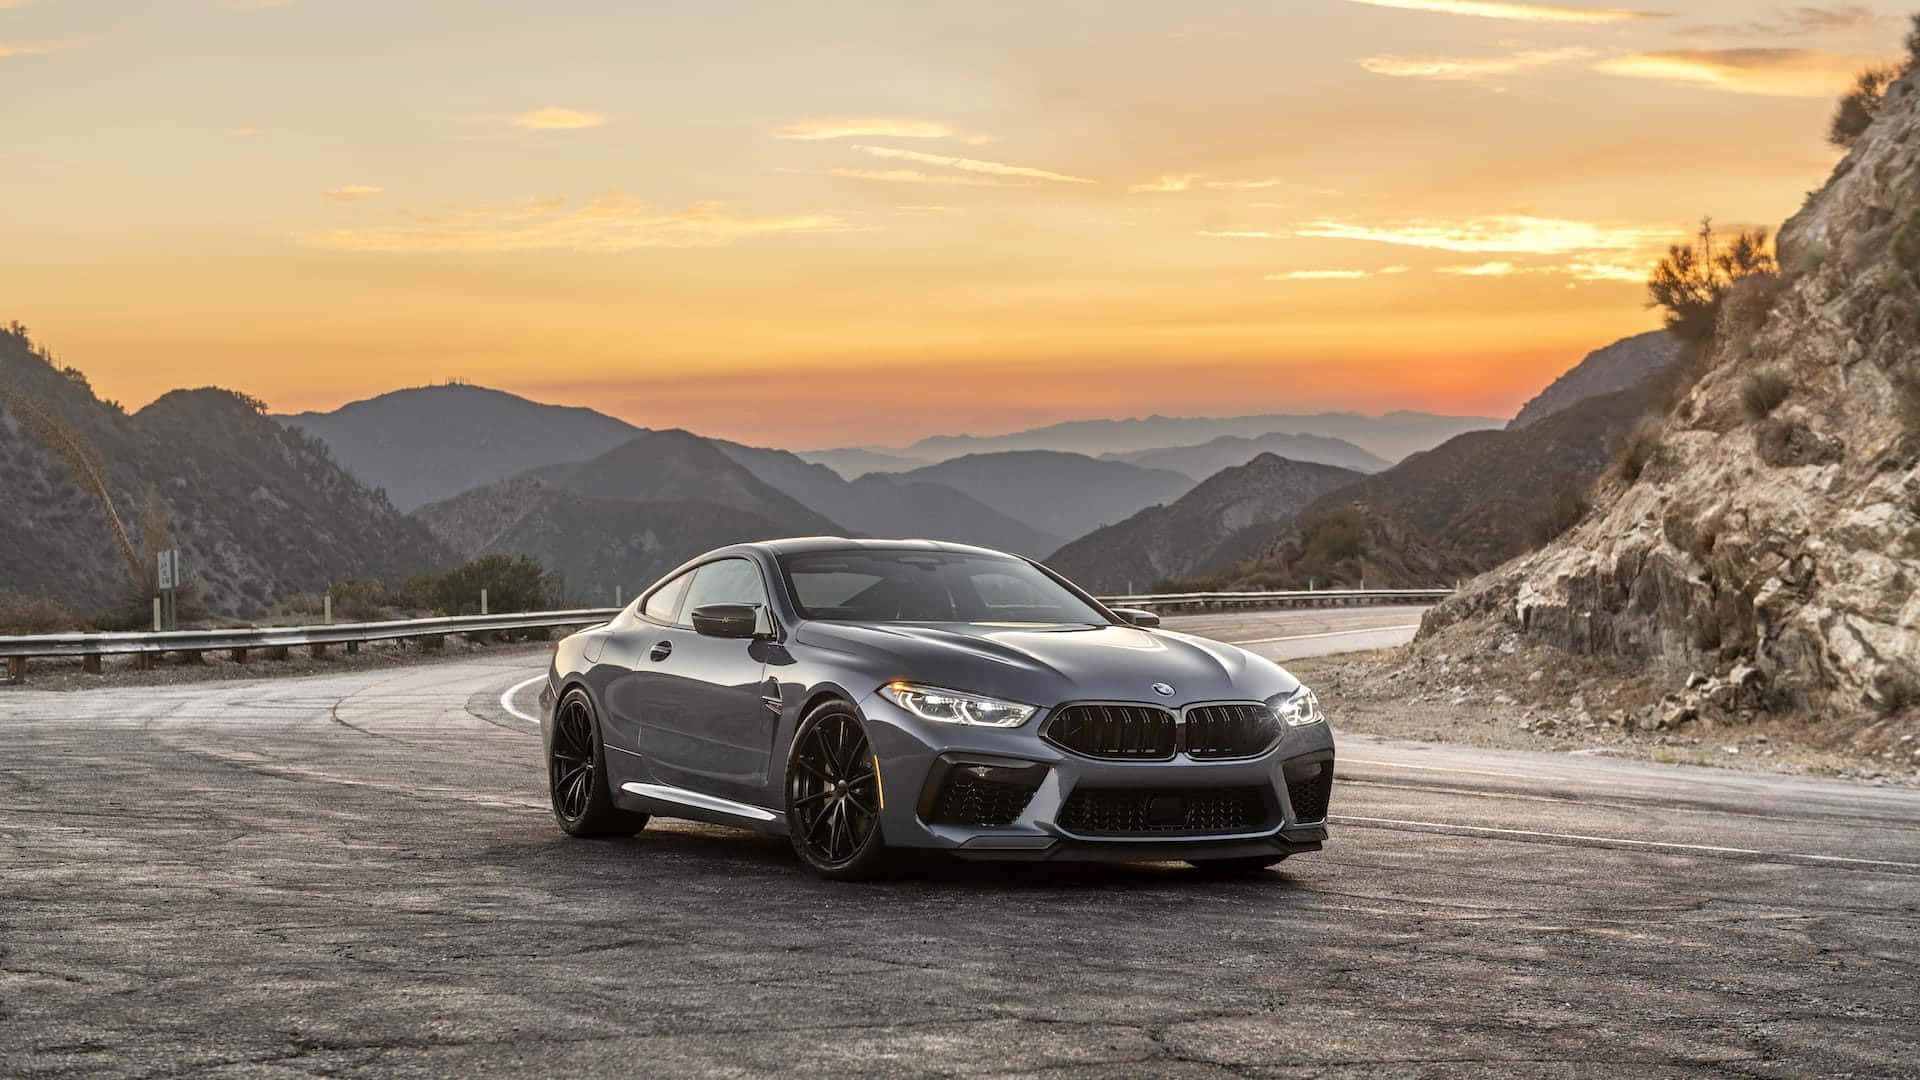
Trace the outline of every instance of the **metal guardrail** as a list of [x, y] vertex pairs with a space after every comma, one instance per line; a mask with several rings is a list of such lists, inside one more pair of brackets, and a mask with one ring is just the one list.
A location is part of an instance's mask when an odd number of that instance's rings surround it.
[[[606, 621], [618, 613], [620, 608], [590, 609], [279, 627], [252, 627], [157, 632], [85, 633], [0, 637], [0, 658], [7, 659], [10, 676], [23, 679], [29, 658], [82, 656], [89, 671], [97, 671], [100, 656], [129, 654], [149, 659], [163, 653], [193, 654], [227, 649], [239, 661], [255, 650], [279, 653], [302, 646], [317, 656], [333, 645], [345, 645], [351, 653], [364, 642], [581, 626]], [[1450, 589], [1340, 590], [1155, 594], [1101, 598], [1109, 606], [1142, 608], [1172, 612], [1264, 607], [1317, 607], [1434, 602], [1452, 593]]]

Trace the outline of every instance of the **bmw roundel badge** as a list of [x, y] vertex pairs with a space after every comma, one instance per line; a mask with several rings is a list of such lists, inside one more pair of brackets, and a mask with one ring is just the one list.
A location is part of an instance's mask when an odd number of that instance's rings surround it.
[[1172, 697], [1175, 693], [1175, 689], [1170, 684], [1163, 682], [1157, 682], [1152, 685], [1151, 689], [1157, 694], [1163, 697]]

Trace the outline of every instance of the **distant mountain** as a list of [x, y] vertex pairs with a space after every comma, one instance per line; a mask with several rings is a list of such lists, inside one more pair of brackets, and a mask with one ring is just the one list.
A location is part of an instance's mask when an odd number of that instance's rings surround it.
[[882, 473], [867, 474], [850, 483], [827, 466], [808, 463], [792, 453], [713, 439], [714, 445], [765, 483], [859, 534], [877, 537], [909, 537], [956, 541], [1041, 557], [1058, 547], [1062, 538], [1037, 530], [951, 487], [931, 482], [916, 482]]
[[1503, 427], [1504, 421], [1489, 417], [1449, 416], [1404, 411], [1373, 417], [1354, 413], [1270, 414], [1225, 418], [1178, 418], [1155, 416], [1139, 419], [1073, 421], [1001, 436], [985, 437], [957, 435], [929, 437], [898, 452], [903, 456], [942, 460], [964, 455], [1023, 450], [1054, 450], [1096, 456], [1205, 443], [1225, 435], [1254, 438], [1280, 431], [1342, 439], [1390, 461], [1433, 447], [1462, 432]]
[[467, 559], [492, 554], [527, 555], [560, 573], [565, 597], [570, 603], [611, 605], [617, 594], [628, 599], [688, 558], [717, 547], [801, 531], [768, 516], [708, 502], [685, 500], [647, 502], [582, 495], [528, 474], [484, 486], [417, 510], [414, 515]]
[[932, 462], [932, 458], [918, 458], [880, 452], [863, 448], [836, 448], [798, 452], [797, 456], [808, 462], [826, 466], [845, 478], [852, 479], [869, 473], [880, 472], [885, 473], [902, 472], [921, 467]]
[[46, 597], [82, 615], [131, 604], [134, 617], [145, 608], [144, 592], [132, 586], [132, 569], [105, 512], [35, 432], [27, 412], [37, 410], [85, 442], [146, 573], [147, 544], [141, 533], [149, 491], [173, 544], [182, 550], [183, 570], [196, 602], [217, 613], [240, 618], [264, 617], [281, 599], [351, 578], [397, 579], [453, 563], [453, 552], [338, 465], [320, 441], [276, 423], [244, 396], [218, 389], [174, 390], [131, 416], [94, 396], [81, 372], [57, 369], [19, 333], [0, 332], [0, 459], [6, 466], [6, 512], [0, 515], [0, 590]]
[[845, 533], [843, 527], [758, 478], [709, 440], [678, 429], [644, 432], [589, 461], [541, 467], [419, 508], [414, 514], [466, 558], [489, 554], [528, 555], [561, 574], [572, 598], [609, 600], [616, 586], [629, 596], [681, 561], [723, 544], [785, 536]]
[[1170, 447], [1102, 455], [1103, 459], [1123, 461], [1143, 467], [1165, 469], [1181, 472], [1197, 480], [1204, 480], [1228, 468], [1246, 464], [1262, 454], [1272, 454], [1292, 461], [1321, 463], [1365, 473], [1377, 472], [1388, 467], [1391, 463], [1342, 439], [1323, 436], [1271, 433], [1253, 438], [1227, 435], [1199, 445]]
[[931, 482], [954, 488], [1031, 528], [1060, 537], [1079, 537], [1101, 526], [1122, 520], [1150, 505], [1171, 502], [1194, 486], [1192, 479], [1180, 473], [1143, 468], [1117, 461], [1103, 461], [1078, 454], [1044, 451], [1025, 451], [969, 455], [900, 474], [900, 479], [912, 482]]
[[1679, 355], [1679, 343], [1668, 331], [1660, 330], [1627, 338], [1589, 354], [1578, 364], [1564, 373], [1523, 407], [1507, 427], [1511, 429], [1523, 428], [1585, 399], [1627, 389], [1674, 362]]
[[1329, 465], [1294, 461], [1263, 453], [1246, 464], [1228, 468], [1207, 479], [1170, 505], [1150, 507], [1119, 523], [1095, 531], [1063, 547], [1048, 559], [1047, 564], [1084, 587], [1106, 593], [1148, 589], [1154, 582], [1191, 576], [1205, 553], [1235, 533], [1257, 525], [1284, 523], [1321, 495], [1361, 479], [1361, 472]]
[[634, 437], [641, 429], [590, 409], [541, 404], [506, 392], [468, 385], [442, 385], [398, 390], [323, 413], [311, 412], [278, 417], [283, 422], [324, 440], [340, 463], [367, 485], [384, 489], [395, 507], [405, 511], [538, 466], [579, 461], [596, 456]]
[[1329, 582], [1391, 586], [1438, 585], [1494, 566], [1543, 543], [1555, 529], [1556, 501], [1572, 505], [1603, 472], [1647, 414], [1657, 390], [1651, 378], [1626, 391], [1593, 397], [1523, 429], [1472, 432], [1318, 498], [1288, 524], [1255, 526], [1229, 537], [1201, 562], [1200, 575], [1251, 586], [1275, 587]]

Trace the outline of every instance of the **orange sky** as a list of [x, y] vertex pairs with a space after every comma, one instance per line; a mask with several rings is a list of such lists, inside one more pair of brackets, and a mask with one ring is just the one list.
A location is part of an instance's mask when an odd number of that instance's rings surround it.
[[1506, 415], [1587, 350], [1656, 324], [1639, 283], [1654, 257], [1703, 213], [1731, 223], [1778, 224], [1836, 160], [1821, 138], [1832, 98], [1852, 71], [1896, 50], [1903, 8], [1894, 4], [1524, 3], [1501, 0], [1269, 0], [1265, 3], [666, 4], [408, 4], [256, 0], [160, 5], [0, 0], [0, 96], [14, 104], [0, 181], [0, 319], [19, 319], [107, 395], [134, 407], [177, 385], [227, 384], [293, 412], [453, 377], [660, 425], [791, 447], [903, 443], [931, 433], [1001, 431], [1087, 416], [1410, 408]]

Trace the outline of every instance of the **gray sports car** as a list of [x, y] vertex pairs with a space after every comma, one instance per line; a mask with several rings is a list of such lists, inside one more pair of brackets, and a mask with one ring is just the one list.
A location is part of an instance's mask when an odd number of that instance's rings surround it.
[[1278, 665], [1234, 646], [1165, 630], [1152, 612], [1111, 609], [1038, 563], [996, 551], [938, 542], [809, 538], [742, 544], [701, 555], [664, 577], [611, 621], [558, 641], [541, 703], [553, 812], [562, 829], [575, 836], [630, 835], [654, 815], [742, 826], [788, 836], [801, 861], [825, 877], [870, 877], [908, 848], [989, 859], [1182, 860], [1220, 871], [1252, 871], [1322, 845], [1333, 771], [1333, 742], [1315, 695]]

